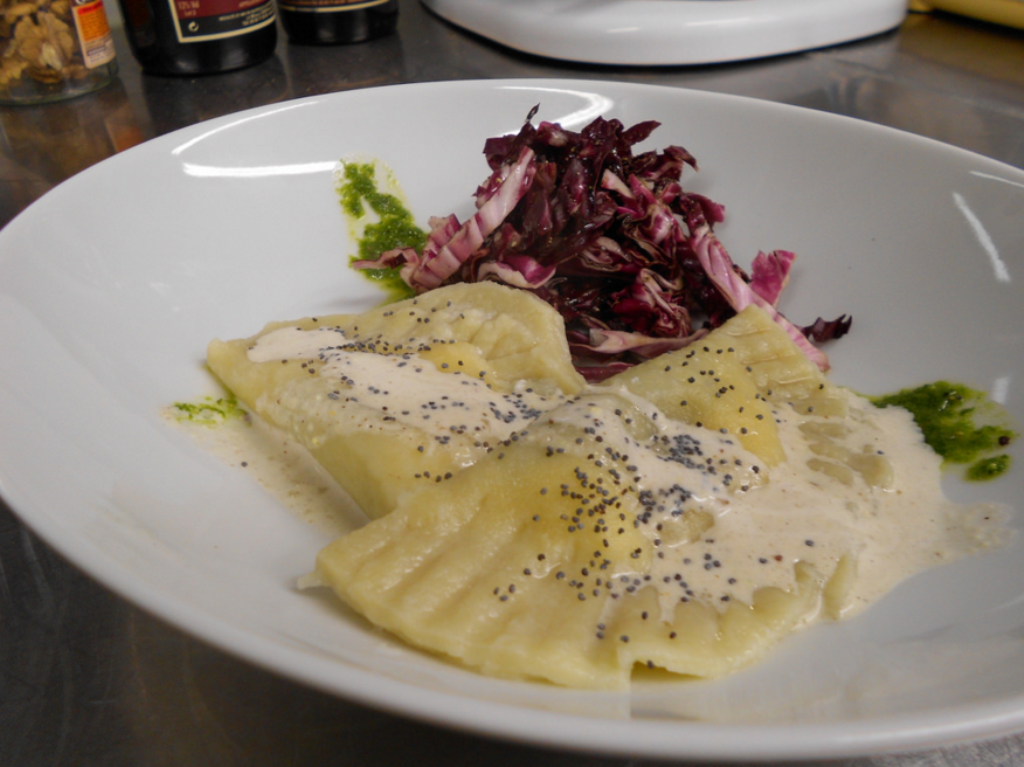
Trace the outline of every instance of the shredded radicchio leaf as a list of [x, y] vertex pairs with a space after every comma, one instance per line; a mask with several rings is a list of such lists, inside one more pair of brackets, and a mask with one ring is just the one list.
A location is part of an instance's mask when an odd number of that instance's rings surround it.
[[819, 317], [812, 325], [805, 327], [801, 329], [804, 334], [812, 340], [819, 343], [838, 339], [844, 336], [850, 329], [852, 322], [852, 317], [844, 314], [834, 320], [826, 321]]
[[354, 262], [356, 268], [394, 268], [418, 294], [449, 283], [492, 280], [533, 292], [560, 311], [576, 366], [588, 380], [599, 381], [645, 359], [689, 344], [754, 302], [768, 312], [820, 368], [828, 369], [828, 356], [811, 344], [841, 337], [851, 328], [847, 315], [801, 329], [791, 323], [776, 309], [796, 255], [786, 250], [757, 254], [749, 276], [733, 262], [712, 229], [724, 219], [724, 207], [702, 195], [684, 190], [680, 182], [686, 165], [697, 171], [695, 158], [678, 145], [634, 155], [631, 147], [649, 137], [660, 123], [646, 120], [627, 129], [619, 120], [598, 118], [577, 133], [545, 121], [533, 126], [534, 106], [518, 134], [486, 139], [483, 152], [492, 173], [476, 190], [476, 213], [463, 223], [455, 215], [431, 219], [427, 242], [421, 252], [408, 248], [385, 252], [378, 260]]

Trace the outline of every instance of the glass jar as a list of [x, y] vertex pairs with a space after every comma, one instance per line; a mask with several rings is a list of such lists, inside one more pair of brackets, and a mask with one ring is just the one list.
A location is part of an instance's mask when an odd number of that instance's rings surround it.
[[10, 0], [4, 5], [0, 21], [0, 104], [32, 104], [66, 99], [96, 90], [112, 82], [117, 72], [116, 52], [102, 0]]

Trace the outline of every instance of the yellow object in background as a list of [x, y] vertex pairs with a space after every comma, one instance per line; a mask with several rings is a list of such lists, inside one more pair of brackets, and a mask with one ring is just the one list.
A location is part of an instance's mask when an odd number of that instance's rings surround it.
[[909, 10], [924, 12], [939, 10], [971, 17], [985, 21], [1024, 29], [1024, 0], [909, 0]]

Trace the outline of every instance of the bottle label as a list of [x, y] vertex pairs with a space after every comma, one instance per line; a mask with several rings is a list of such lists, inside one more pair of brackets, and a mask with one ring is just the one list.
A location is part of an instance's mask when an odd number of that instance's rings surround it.
[[87, 68], [92, 69], [107, 64], [115, 59], [116, 52], [104, 6], [102, 0], [85, 0], [80, 4], [72, 4], [72, 13], [84, 63]]
[[383, 5], [391, 0], [278, 0], [278, 5], [282, 8], [290, 11], [311, 12], [338, 12], [353, 11]]
[[177, 38], [180, 43], [202, 42], [242, 35], [273, 24], [276, 18], [275, 7], [272, 0], [168, 0], [175, 23]]

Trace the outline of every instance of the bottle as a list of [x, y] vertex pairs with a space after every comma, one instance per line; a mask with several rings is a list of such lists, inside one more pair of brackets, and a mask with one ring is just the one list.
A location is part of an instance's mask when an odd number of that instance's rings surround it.
[[96, 90], [111, 83], [118, 72], [115, 47], [102, 0], [27, 0], [16, 4], [8, 4], [0, 20], [0, 104], [35, 104], [61, 100]]
[[322, 45], [358, 43], [392, 33], [396, 28], [398, 16], [398, 0], [277, 0], [283, 25], [291, 43]]
[[276, 12], [273, 0], [119, 0], [131, 51], [146, 73], [164, 75], [203, 75], [238, 69], [259, 63], [272, 55], [277, 41]]

